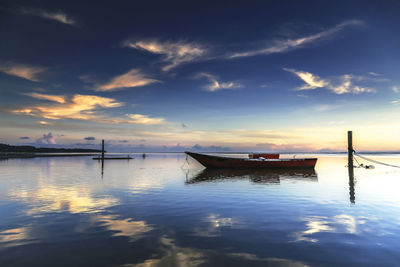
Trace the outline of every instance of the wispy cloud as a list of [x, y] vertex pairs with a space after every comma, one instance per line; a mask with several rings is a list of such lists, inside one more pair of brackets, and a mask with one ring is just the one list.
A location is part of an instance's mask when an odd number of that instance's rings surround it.
[[216, 76], [206, 73], [201, 73], [197, 75], [198, 78], [205, 77], [210, 83], [204, 87], [207, 91], [213, 92], [225, 89], [234, 89], [243, 87], [244, 86], [240, 84], [235, 82], [222, 82], [218, 81]]
[[130, 123], [137, 124], [150, 125], [161, 124], [164, 122], [164, 118], [153, 118], [147, 115], [137, 114], [127, 114], [127, 117], [131, 120]]
[[345, 28], [351, 26], [360, 26], [364, 25], [364, 22], [359, 20], [349, 20], [341, 23], [335, 26], [324, 31], [318, 32], [318, 33], [294, 39], [278, 40], [273, 41], [272, 44], [262, 48], [246, 51], [238, 53], [234, 53], [227, 56], [228, 58], [232, 58], [247, 57], [259, 55], [266, 55], [278, 53], [282, 53], [290, 51], [296, 49], [305, 47], [307, 45], [313, 44], [331, 37], [341, 31]]
[[[100, 112], [100, 109], [116, 108], [123, 106], [123, 103], [111, 98], [102, 97], [93, 95], [81, 95], [77, 94], [72, 96], [60, 95], [47, 95], [35, 93], [25, 94], [36, 99], [51, 101], [51, 104], [39, 105], [13, 110], [13, 113], [33, 116], [53, 120], [67, 119], [80, 120], [84, 120], [109, 124], [131, 124], [152, 125], [164, 123], [165, 119], [163, 118], [156, 118], [140, 114], [127, 114], [122, 117], [112, 117]], [[52, 124], [46, 121], [39, 121], [40, 124]]]
[[39, 82], [40, 80], [38, 76], [39, 76], [39, 74], [43, 73], [45, 69], [41, 67], [33, 66], [29, 66], [21, 64], [11, 63], [3, 63], [1, 64], [0, 65], [0, 71], [6, 73], [6, 74], [18, 77], [32, 81]]
[[142, 72], [137, 69], [132, 69], [126, 73], [123, 74], [115, 77], [110, 80], [109, 82], [102, 84], [95, 85], [95, 90], [100, 91], [108, 91], [119, 90], [125, 88], [139, 87], [158, 82], [160, 81], [150, 78], [146, 77]]
[[67, 100], [66, 96], [60, 95], [49, 95], [37, 93], [28, 93], [25, 95], [38, 99], [47, 100], [49, 101], [61, 103], [65, 103]]
[[367, 74], [374, 76], [382, 76], [382, 74], [374, 72], [370, 72]]
[[205, 47], [199, 44], [195, 43], [189, 43], [180, 41], [176, 42], [163, 42], [155, 40], [144, 40], [140, 41], [124, 41], [123, 46], [135, 49], [143, 50], [154, 54], [158, 54], [163, 56], [162, 61], [166, 62], [166, 65], [161, 69], [164, 71], [168, 71], [180, 65], [185, 63], [194, 62], [198, 61], [206, 55], [208, 51]]
[[400, 86], [392, 86], [392, 88], [390, 88], [394, 91], [392, 92], [399, 93], [400, 91]]
[[60, 11], [56, 12], [47, 11], [42, 9], [28, 8], [21, 8], [20, 11], [23, 14], [25, 14], [37, 16], [47, 19], [57, 21], [64, 24], [72, 25], [76, 25], [76, 21], [64, 13]]
[[[300, 90], [313, 90], [319, 88], [326, 88], [332, 91], [337, 94], [352, 93], [358, 94], [368, 92], [375, 92], [375, 90], [371, 88], [354, 85], [353, 83], [354, 75], [346, 74], [336, 78], [336, 82], [331, 79], [324, 79], [316, 75], [309, 72], [301, 71], [290, 69], [284, 68], [284, 70], [292, 73], [296, 75], [306, 83], [297, 89]], [[359, 81], [359, 77], [355, 77], [358, 79]]]

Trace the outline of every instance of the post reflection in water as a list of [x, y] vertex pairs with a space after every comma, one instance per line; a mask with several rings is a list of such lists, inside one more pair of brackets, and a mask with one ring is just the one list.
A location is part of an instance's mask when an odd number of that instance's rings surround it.
[[348, 166], [349, 180], [349, 192], [350, 202], [353, 204], [355, 204], [355, 189], [354, 172], [354, 167], [351, 165]]
[[230, 179], [248, 179], [252, 182], [256, 183], [271, 184], [279, 184], [281, 179], [281, 178], [297, 180], [318, 181], [318, 177], [315, 171], [306, 169], [288, 170], [268, 170], [256, 169], [258, 170], [250, 169], [208, 169], [206, 168], [196, 175], [191, 178], [187, 176], [186, 179], [185, 184], [192, 184], [204, 182], [215, 182], [222, 181]]
[[104, 159], [102, 159], [101, 162], [101, 177], [103, 180], [104, 170]]

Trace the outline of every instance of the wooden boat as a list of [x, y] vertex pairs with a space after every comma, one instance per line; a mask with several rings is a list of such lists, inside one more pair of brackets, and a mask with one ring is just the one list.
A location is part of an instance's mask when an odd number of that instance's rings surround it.
[[[284, 158], [280, 159], [278, 154], [272, 154], [273, 156], [268, 157], [269, 154], [250, 154], [250, 158], [241, 158], [225, 157], [210, 155], [196, 153], [190, 152], [185, 152], [185, 153], [198, 161], [199, 163], [208, 168], [222, 168], [251, 169], [257, 168], [264, 169], [313, 169], [317, 161], [317, 158]], [[260, 156], [257, 158], [258, 155], [263, 155], [265, 156]], [[278, 158], [275, 156], [278, 155]]]

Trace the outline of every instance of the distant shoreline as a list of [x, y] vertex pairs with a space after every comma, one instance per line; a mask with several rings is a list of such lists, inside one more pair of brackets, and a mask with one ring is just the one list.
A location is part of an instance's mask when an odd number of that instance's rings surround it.
[[0, 144], [0, 159], [15, 158], [23, 158], [46, 157], [61, 157], [70, 156], [68, 157], [75, 156], [86, 156], [95, 155], [101, 152], [101, 150], [92, 149], [70, 148], [37, 148], [33, 146], [16, 146], [4, 144]]

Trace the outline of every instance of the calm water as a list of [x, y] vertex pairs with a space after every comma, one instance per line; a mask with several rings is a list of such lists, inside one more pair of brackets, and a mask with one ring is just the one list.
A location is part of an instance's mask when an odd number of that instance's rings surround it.
[[[294, 172], [204, 171], [191, 159], [187, 165], [184, 154], [149, 154], [145, 160], [138, 156], [132, 161], [105, 161], [103, 172], [100, 163], [88, 157], [58, 158], [14, 159], [0, 162], [0, 266], [264, 266], [269, 264], [274, 266], [369, 265], [398, 266], [400, 261], [400, 170], [376, 165], [374, 170], [355, 169], [355, 186], [350, 188], [345, 156], [320, 155], [315, 172]], [[400, 164], [400, 157], [391, 155], [373, 157], [389, 163]]]

